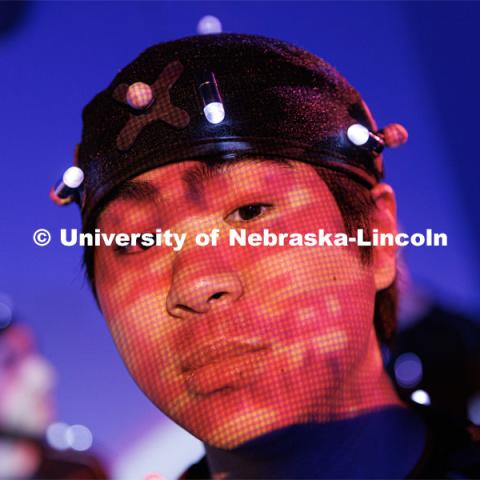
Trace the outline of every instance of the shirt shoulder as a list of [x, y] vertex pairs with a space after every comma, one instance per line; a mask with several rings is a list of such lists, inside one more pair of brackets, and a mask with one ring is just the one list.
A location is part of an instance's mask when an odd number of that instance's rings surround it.
[[463, 420], [456, 420], [427, 407], [417, 407], [416, 409], [422, 417], [426, 425], [426, 441], [424, 451], [414, 470], [410, 473], [409, 478], [443, 478], [480, 479], [480, 427]]

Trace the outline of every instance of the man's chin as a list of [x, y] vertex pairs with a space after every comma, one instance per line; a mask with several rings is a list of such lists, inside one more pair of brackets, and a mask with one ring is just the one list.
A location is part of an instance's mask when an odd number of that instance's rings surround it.
[[297, 423], [296, 419], [292, 416], [287, 416], [285, 411], [281, 416], [271, 408], [258, 408], [237, 412], [237, 414], [221, 418], [217, 417], [214, 422], [209, 422], [204, 415], [205, 423], [202, 425], [197, 424], [194, 426], [183, 423], [183, 427], [206, 444], [212, 447], [229, 450], [236, 448], [249, 441], [275, 430]]

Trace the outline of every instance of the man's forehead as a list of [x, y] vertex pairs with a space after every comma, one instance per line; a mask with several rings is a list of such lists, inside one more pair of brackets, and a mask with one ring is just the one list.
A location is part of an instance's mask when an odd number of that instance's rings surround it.
[[205, 161], [193, 160], [180, 162], [156, 168], [134, 178], [131, 182], [148, 182], [160, 185], [164, 181], [170, 183], [175, 177], [180, 180], [187, 186], [195, 181], [198, 183], [204, 183], [211, 179], [222, 176], [231, 177], [237, 174], [245, 174], [249, 171], [266, 175], [272, 172], [276, 172], [280, 173], [286, 169], [294, 168], [298, 161], [280, 159], [244, 158], [246, 159], [239, 159], [212, 161]]
[[129, 200], [137, 202], [150, 201], [155, 198], [168, 200], [168, 196], [186, 193], [192, 200], [199, 197], [207, 185], [212, 184], [214, 180], [221, 181], [235, 180], [237, 186], [243, 184], [251, 186], [258, 183], [261, 188], [263, 183], [276, 176], [284, 176], [286, 171], [298, 169], [295, 164], [299, 162], [276, 159], [261, 159], [256, 158], [242, 160], [215, 162], [189, 161], [181, 162], [153, 169], [126, 182], [120, 186], [113, 200]]
[[265, 192], [290, 193], [297, 188], [302, 189], [306, 183], [315, 182], [315, 185], [322, 185], [319, 177], [312, 166], [303, 162], [278, 158], [248, 158], [213, 162], [193, 160], [171, 164], [153, 169], [123, 183], [117, 190], [114, 196], [104, 210], [101, 217], [109, 216], [109, 220], [113, 220], [120, 214], [117, 223], [136, 207], [158, 207], [162, 210], [171, 211], [181, 205], [189, 205], [197, 209], [208, 208], [206, 197], [218, 199], [248, 191], [258, 193]]

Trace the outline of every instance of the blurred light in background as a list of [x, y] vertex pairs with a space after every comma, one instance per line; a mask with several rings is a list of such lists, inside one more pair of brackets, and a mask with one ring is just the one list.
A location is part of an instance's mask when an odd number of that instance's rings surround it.
[[412, 401], [418, 404], [427, 406], [431, 404], [430, 396], [429, 395], [426, 391], [422, 390], [415, 390], [411, 395], [411, 397]]
[[478, 426], [480, 426], [480, 392], [479, 392], [470, 399], [468, 403], [468, 412], [469, 420], [474, 424]]
[[149, 473], [151, 474], [147, 474], [144, 478], [144, 480], [165, 480], [167, 479], [163, 476], [157, 473]]
[[208, 15], [201, 18], [197, 26], [197, 30], [198, 34], [213, 34], [222, 32], [222, 25], [220, 21], [216, 16]]
[[69, 448], [69, 445], [67, 439], [67, 433], [69, 426], [65, 423], [61, 422], [57, 422], [50, 425], [47, 429], [46, 436], [48, 444], [53, 448], [59, 450], [65, 450]]
[[49, 445], [58, 450], [65, 450], [69, 448], [78, 451], [86, 451], [92, 446], [93, 440], [93, 436], [90, 430], [85, 426], [77, 424], [71, 426], [62, 422], [57, 422], [50, 425], [47, 429], [46, 437]]
[[394, 366], [395, 377], [399, 386], [406, 388], [411, 388], [418, 384], [422, 380], [423, 370], [421, 360], [416, 354], [409, 352], [399, 356], [396, 360]]
[[92, 445], [93, 441], [93, 437], [91, 431], [86, 427], [82, 425], [72, 425], [67, 429], [66, 434], [66, 438], [69, 445], [72, 449], [79, 451], [85, 451], [89, 449]]
[[7, 327], [11, 322], [13, 318], [13, 303], [12, 298], [5, 294], [0, 293], [0, 330]]

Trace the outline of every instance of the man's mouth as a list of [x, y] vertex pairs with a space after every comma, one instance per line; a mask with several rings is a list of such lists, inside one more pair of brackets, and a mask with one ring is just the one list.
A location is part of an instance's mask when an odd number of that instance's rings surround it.
[[264, 350], [269, 347], [265, 343], [255, 340], [244, 340], [240, 341], [224, 340], [213, 342], [198, 347], [193, 350], [182, 360], [181, 366], [183, 372], [191, 371], [212, 363], [228, 359], [246, 354]]
[[181, 370], [184, 375], [188, 390], [195, 395], [207, 395], [222, 390], [235, 388], [251, 382], [259, 371], [262, 358], [270, 348], [268, 344], [255, 340], [233, 340], [229, 339], [209, 343], [196, 348], [181, 360]]

